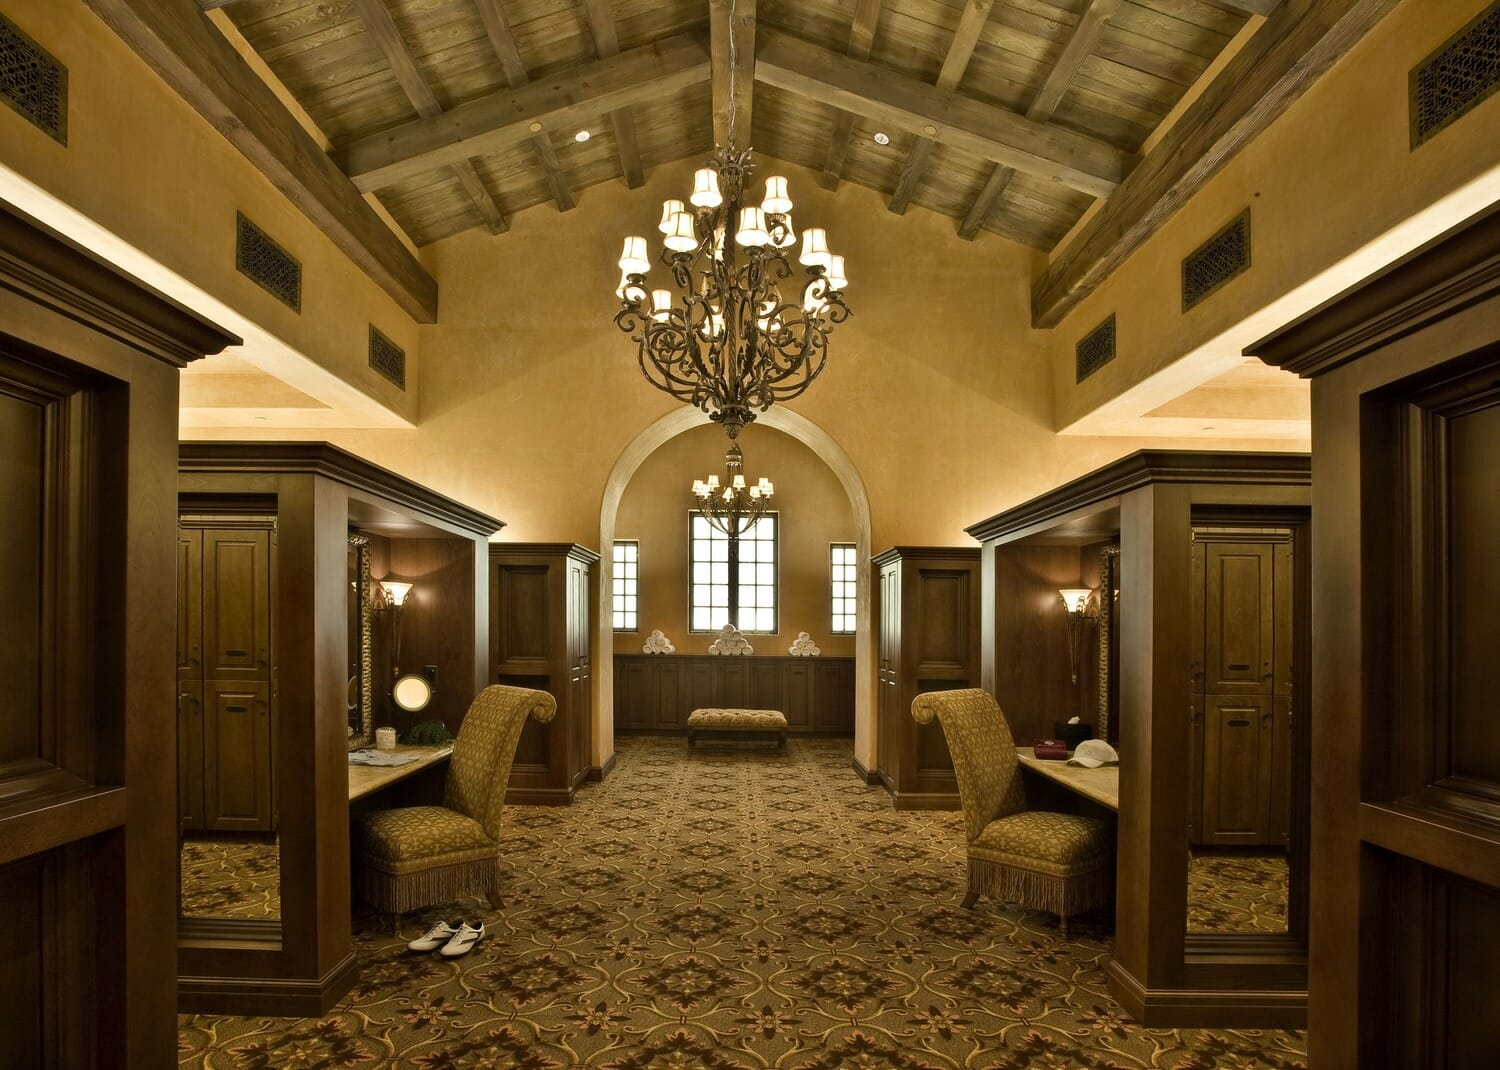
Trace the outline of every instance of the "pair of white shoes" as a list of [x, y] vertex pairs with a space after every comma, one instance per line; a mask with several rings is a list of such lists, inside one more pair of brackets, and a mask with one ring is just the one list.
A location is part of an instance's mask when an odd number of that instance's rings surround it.
[[408, 943], [409, 950], [420, 952], [438, 951], [441, 956], [453, 958], [467, 954], [485, 935], [485, 926], [481, 921], [477, 927], [466, 922], [455, 925], [440, 920], [421, 937]]

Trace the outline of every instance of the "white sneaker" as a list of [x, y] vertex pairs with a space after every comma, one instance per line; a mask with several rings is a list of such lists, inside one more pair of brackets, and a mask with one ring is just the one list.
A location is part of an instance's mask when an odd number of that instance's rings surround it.
[[485, 925], [481, 922], [477, 928], [465, 922], [440, 950], [440, 954], [445, 957], [457, 957], [467, 954], [477, 942], [485, 936]]
[[433, 926], [421, 937], [408, 943], [408, 949], [412, 951], [425, 952], [437, 949], [447, 943], [460, 929], [444, 921], [440, 921]]

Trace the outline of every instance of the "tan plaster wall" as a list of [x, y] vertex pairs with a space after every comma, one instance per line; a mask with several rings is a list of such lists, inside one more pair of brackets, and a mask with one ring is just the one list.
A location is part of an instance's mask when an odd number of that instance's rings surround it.
[[[1500, 95], [1491, 98], [1413, 152], [1408, 122], [1408, 71], [1486, 6], [1489, 0], [1405, 0], [1277, 121], [1227, 165], [1122, 267], [1066, 317], [1054, 334], [1052, 359], [1059, 428], [1098, 434], [1112, 423], [1153, 410], [1179, 394], [1238, 365], [1242, 348], [1372, 272], [1402, 253], [1500, 198]], [[1181, 312], [1180, 260], [1248, 205], [1252, 208], [1252, 267], [1188, 313]], [[1117, 358], [1079, 385], [1074, 383], [1075, 342], [1112, 313], [1117, 314]], [[1255, 387], [1241, 384], [1248, 402]]]
[[[855, 524], [845, 491], [828, 465], [805, 445], [774, 429], [752, 424], [740, 435], [747, 479], [753, 482], [763, 475], [775, 482], [774, 506], [779, 514], [779, 633], [751, 635], [756, 654], [784, 654], [798, 631], [808, 631], [825, 655], [854, 656], [854, 637], [831, 635], [830, 542], [855, 542]], [[634, 474], [620, 502], [615, 537], [640, 541], [640, 631], [615, 633], [616, 652], [634, 653], [652, 629], [661, 629], [682, 653], [705, 653], [714, 635], [689, 632], [688, 533], [691, 482], [713, 473], [721, 476], [728, 439], [719, 427], [705, 424], [673, 439], [655, 451]]]
[[[69, 69], [68, 145], [60, 145], [11, 109], [0, 107], [0, 195], [118, 262], [142, 278], [248, 338], [244, 356], [302, 388], [311, 383], [333, 398], [351, 396], [328, 373], [390, 410], [387, 422], [417, 414], [418, 337], [415, 323], [232, 146], [173, 91], [79, 0], [5, 0], [5, 14]], [[241, 210], [303, 264], [302, 311], [295, 313], [234, 269], [235, 210]], [[408, 389], [404, 393], [367, 367], [367, 330], [371, 322], [408, 352]]]

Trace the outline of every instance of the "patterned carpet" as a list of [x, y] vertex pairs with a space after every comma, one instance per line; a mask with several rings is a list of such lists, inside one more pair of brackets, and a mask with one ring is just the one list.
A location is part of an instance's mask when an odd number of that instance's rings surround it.
[[184, 841], [181, 850], [182, 887], [182, 914], [189, 917], [276, 918], [280, 916], [279, 885], [279, 843], [244, 839], [221, 840], [190, 838]]
[[1079, 919], [1071, 942], [1060, 942], [1050, 918], [982, 902], [972, 913], [959, 908], [964, 870], [961, 825], [956, 813], [894, 813], [883, 790], [863, 786], [850, 772], [848, 740], [792, 739], [784, 757], [763, 748], [702, 747], [690, 754], [681, 739], [621, 739], [619, 763], [607, 783], [586, 789], [572, 808], [510, 808], [506, 856], [513, 873], [502, 913], [482, 911], [476, 902], [408, 922], [403, 940], [441, 916], [485, 917], [491, 933], [468, 957], [452, 961], [408, 952], [369, 917], [355, 922], [362, 979], [339, 1008], [317, 1020], [192, 1016], [180, 1020], [181, 1065], [221, 1068], [411, 1067], [432, 1070], [593, 1066], [610, 1070], [889, 1067], [899, 1070], [1170, 1067], [1185, 1070], [1305, 1067], [1302, 1034], [1267, 1031], [1145, 1030], [1125, 1020], [1104, 989], [1108, 920]]
[[1283, 933], [1287, 931], [1288, 867], [1285, 854], [1263, 855], [1198, 848], [1189, 862], [1188, 931], [1197, 932], [1232, 933]]

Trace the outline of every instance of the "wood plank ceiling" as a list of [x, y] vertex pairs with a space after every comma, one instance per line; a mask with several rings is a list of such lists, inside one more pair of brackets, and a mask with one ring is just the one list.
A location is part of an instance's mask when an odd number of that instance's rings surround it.
[[[915, 204], [952, 217], [965, 239], [987, 230], [1040, 249], [1051, 250], [1095, 200], [1123, 181], [1148, 137], [1252, 16], [1272, 11], [1280, 0], [732, 0], [493, 0], [198, 0], [203, 9], [220, 8], [334, 145], [334, 157], [360, 188], [372, 191], [419, 246], [479, 225], [499, 234], [513, 213], [549, 201], [565, 212], [592, 185], [619, 180], [638, 187], [645, 170], [672, 160], [707, 155], [728, 120], [728, 78], [735, 76], [737, 142], [747, 114], [756, 150], [816, 170], [828, 189], [846, 180], [884, 192], [894, 213]], [[727, 46], [733, 36], [739, 66], [731, 74]]]

